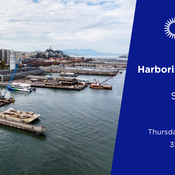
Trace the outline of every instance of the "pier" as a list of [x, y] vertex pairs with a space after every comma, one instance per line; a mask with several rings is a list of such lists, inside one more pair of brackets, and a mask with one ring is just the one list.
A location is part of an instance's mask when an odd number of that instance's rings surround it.
[[15, 121], [20, 122], [29, 123], [37, 119], [40, 115], [41, 114], [36, 114], [32, 112], [27, 112], [16, 110], [12, 109], [14, 108], [9, 108], [9, 109], [5, 111], [0, 113], [0, 118], [4, 118], [6, 119]]
[[5, 118], [0, 118], [0, 124], [3, 125], [8, 126], [19, 129], [28, 131], [33, 132], [36, 134], [44, 134], [44, 133], [46, 130], [45, 126], [36, 126], [31, 124], [27, 124], [23, 123], [10, 120], [4, 119]]
[[122, 68], [126, 68], [127, 66], [127, 60], [118, 60], [114, 62], [97, 61], [87, 62], [75, 63], [75, 66], [79, 66], [94, 67], [106, 67], [110, 66], [111, 67]]
[[[49, 80], [48, 79], [48, 77], [43, 77], [48, 80], [48, 81], [47, 82], [42, 80], [40, 81], [35, 82], [31, 83], [27, 82], [28, 83], [32, 86], [30, 87], [48, 88], [59, 89], [76, 90], [79, 90], [77, 91], [83, 90], [86, 86], [87, 88], [87, 84], [85, 84], [77, 82], [77, 79], [76, 82], [72, 81], [72, 83], [67, 84], [64, 82], [60, 84], [59, 83], [55, 81]], [[5, 83], [0, 83], [0, 87], [5, 87], [7, 86], [7, 82], [3, 82]], [[40, 77], [41, 79], [43, 78], [41, 77]]]
[[[42, 75], [44, 74], [44, 70], [43, 69], [31, 67], [32, 68], [25, 68], [17, 69], [17, 71], [14, 75], [14, 79], [18, 79], [26, 77], [28, 75]], [[0, 77], [1, 82], [5, 81], [9, 81], [13, 73], [13, 71], [11, 70], [0, 70], [0, 75], [1, 79]]]
[[57, 66], [51, 66], [49, 67], [43, 68], [46, 74], [47, 73], [72, 73], [86, 75], [95, 75], [110, 76], [114, 76], [118, 74], [119, 72], [119, 70], [118, 69], [114, 70], [110, 69], [103, 69], [105, 68], [101, 69], [100, 68], [98, 69], [87, 69], [73, 68], [75, 67], [71, 68], [73, 67], [64, 68]]
[[49, 84], [37, 83], [32, 83], [31, 86], [32, 87], [49, 88], [58, 89], [75, 90], [78, 90], [79, 91], [85, 88], [86, 87], [88, 86], [86, 84], [78, 85], [65, 86], [64, 84], [64, 86], [60, 85], [54, 85], [50, 84], [49, 86]]

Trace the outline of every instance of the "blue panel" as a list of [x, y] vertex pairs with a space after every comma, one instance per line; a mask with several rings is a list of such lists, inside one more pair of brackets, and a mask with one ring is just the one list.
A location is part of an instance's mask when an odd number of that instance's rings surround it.
[[[175, 0], [137, 0], [134, 22], [130, 47], [128, 63], [121, 109], [117, 135], [112, 170], [111, 174], [124, 175], [160, 175], [175, 174], [175, 170], [174, 166], [175, 160], [175, 147], [171, 148], [170, 145], [170, 141], [175, 141], [175, 135], [166, 135], [165, 133], [162, 135], [149, 135], [148, 129], [163, 130], [168, 130], [175, 129], [175, 100], [171, 100], [171, 93], [175, 91], [175, 73], [138, 73], [138, 66], [153, 67], [172, 67], [175, 63], [175, 38], [171, 39], [166, 35], [164, 30], [165, 24], [170, 19], [175, 18]], [[174, 32], [175, 34], [175, 24], [172, 24], [170, 28], [170, 34]]]

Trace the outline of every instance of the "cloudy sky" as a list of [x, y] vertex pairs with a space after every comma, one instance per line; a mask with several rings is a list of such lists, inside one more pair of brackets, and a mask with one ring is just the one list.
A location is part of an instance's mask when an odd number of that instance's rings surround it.
[[51, 46], [54, 50], [71, 49], [93, 49], [100, 52], [123, 53], [128, 53], [131, 34], [133, 20], [136, 0], [110, 0], [106, 1], [98, 0], [0, 0], [0, 49], [11, 49], [23, 51], [45, 50]]

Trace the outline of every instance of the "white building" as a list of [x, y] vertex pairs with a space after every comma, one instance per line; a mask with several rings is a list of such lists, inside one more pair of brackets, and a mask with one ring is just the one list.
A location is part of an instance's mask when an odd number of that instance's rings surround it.
[[[22, 53], [17, 51], [12, 52], [14, 53], [16, 59], [15, 63], [17, 64], [19, 60], [21, 57]], [[22, 58], [20, 62], [21, 64], [22, 62]]]
[[16, 69], [15, 68], [16, 62], [16, 58], [13, 52], [13, 50], [12, 48], [12, 52], [10, 56], [10, 70]]

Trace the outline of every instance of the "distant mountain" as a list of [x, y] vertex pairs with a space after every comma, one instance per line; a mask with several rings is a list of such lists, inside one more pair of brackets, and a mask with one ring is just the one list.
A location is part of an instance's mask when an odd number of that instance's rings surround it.
[[36, 50], [30, 53], [39, 52], [43, 52], [40, 50]]
[[82, 56], [86, 56], [84, 55], [89, 56], [112, 56], [115, 55], [113, 56], [117, 55], [121, 55], [118, 53], [114, 53], [116, 54], [110, 53], [104, 53], [96, 51], [92, 49], [66, 49], [61, 51], [63, 51], [63, 52], [69, 55]]

